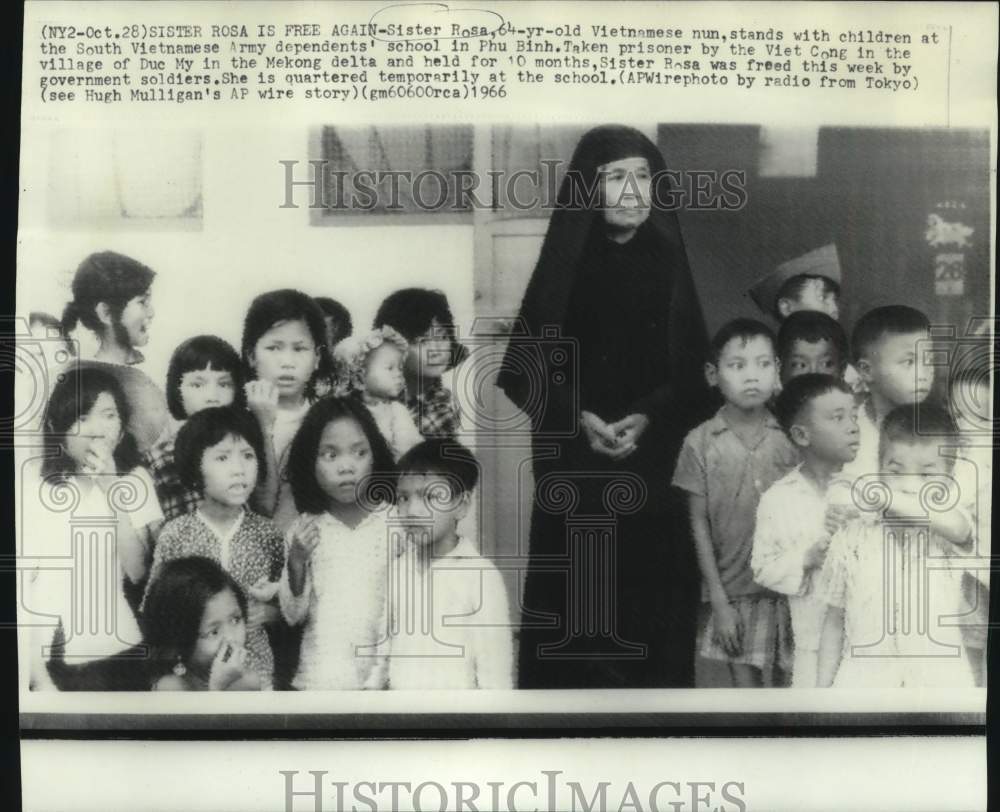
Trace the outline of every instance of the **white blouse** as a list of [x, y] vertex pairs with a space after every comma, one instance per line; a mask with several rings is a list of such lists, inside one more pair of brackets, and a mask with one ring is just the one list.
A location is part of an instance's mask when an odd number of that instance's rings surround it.
[[115, 655], [142, 641], [137, 620], [124, 595], [122, 579], [127, 578], [120, 562], [117, 546], [117, 515], [125, 512], [136, 531], [163, 518], [150, 475], [143, 468], [137, 468], [103, 491], [95, 484], [71, 477], [64, 482], [44, 481], [37, 475], [23, 479], [23, 497], [19, 519], [19, 567], [23, 574], [22, 621], [35, 630], [35, 640], [49, 646], [60, 623], [65, 641], [64, 654], [67, 664], [78, 664]]
[[[357, 527], [351, 528], [327, 512], [318, 517], [320, 540], [307, 564], [303, 592], [297, 596], [291, 592], [287, 563], [282, 575], [278, 594], [283, 615], [290, 625], [305, 624], [298, 668], [292, 685], [300, 690], [360, 689], [364, 686], [375, 660], [373, 645], [378, 642], [378, 627], [386, 593], [387, 563], [394, 545], [384, 508], [370, 514]], [[286, 536], [286, 554], [294, 533], [309, 516], [302, 514], [291, 525]]]

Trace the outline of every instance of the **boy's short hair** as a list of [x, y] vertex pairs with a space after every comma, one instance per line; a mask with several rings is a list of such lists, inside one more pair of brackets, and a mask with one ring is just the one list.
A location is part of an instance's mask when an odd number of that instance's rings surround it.
[[852, 396], [851, 388], [841, 380], [829, 375], [818, 373], [807, 373], [792, 378], [785, 384], [774, 405], [774, 414], [785, 433], [790, 436], [791, 429], [802, 413], [814, 400], [832, 391], [839, 391]]
[[204, 487], [201, 465], [204, 451], [231, 435], [242, 437], [251, 445], [257, 457], [258, 469], [257, 484], [266, 476], [266, 462], [263, 437], [257, 420], [247, 411], [230, 407], [208, 407], [191, 416], [179, 430], [175, 442], [175, 458], [181, 483], [191, 490], [201, 493]]
[[848, 359], [848, 349], [846, 333], [841, 325], [827, 314], [817, 311], [799, 311], [789, 315], [780, 326], [777, 336], [777, 355], [784, 362], [797, 340], [813, 344], [826, 339], [836, 349], [841, 370], [846, 366]]
[[734, 339], [739, 338], [745, 343], [757, 337], [764, 337], [771, 343], [772, 347], [776, 347], [776, 338], [774, 332], [766, 325], [758, 320], [747, 318], [737, 318], [726, 323], [714, 336], [709, 347], [709, 362], [717, 365], [725, 346]]
[[824, 275], [799, 274], [788, 279], [782, 284], [774, 298], [772, 307], [774, 316], [780, 321], [783, 317], [778, 306], [782, 299], [789, 299], [797, 302], [801, 300], [803, 290], [810, 281], [819, 280], [823, 282], [823, 290], [824, 296], [833, 293], [839, 297], [841, 292], [840, 284]]
[[479, 481], [479, 466], [475, 457], [466, 447], [455, 441], [444, 438], [427, 439], [418, 444], [405, 453], [397, 463], [399, 477], [407, 475], [438, 474], [446, 478], [451, 486], [454, 496], [460, 497], [474, 490]]
[[220, 338], [210, 335], [199, 335], [182, 342], [175, 350], [170, 359], [166, 380], [166, 395], [168, 408], [173, 417], [181, 421], [189, 416], [184, 412], [180, 389], [180, 385], [185, 373], [204, 370], [210, 366], [213, 370], [229, 372], [233, 379], [234, 389], [234, 397], [233, 406], [240, 409], [245, 408], [245, 401], [243, 365], [239, 355], [229, 343]]
[[855, 363], [866, 357], [874, 344], [887, 335], [902, 335], [929, 331], [930, 325], [928, 317], [917, 309], [903, 305], [890, 305], [873, 309], [864, 314], [855, 325], [851, 339], [851, 346]]
[[[901, 443], [909, 445], [934, 443], [941, 444], [956, 443], [959, 435], [955, 422], [946, 410], [933, 404], [921, 403], [898, 406], [890, 411], [883, 421], [879, 434], [879, 458], [881, 462], [889, 445], [893, 443]], [[945, 455], [949, 469], [953, 467], [954, 459]]]

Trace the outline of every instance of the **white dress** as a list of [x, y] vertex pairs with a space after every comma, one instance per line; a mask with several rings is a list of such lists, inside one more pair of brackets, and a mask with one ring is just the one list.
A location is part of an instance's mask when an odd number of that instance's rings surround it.
[[[351, 528], [327, 512], [318, 517], [320, 540], [307, 564], [304, 586], [301, 595], [291, 593], [287, 563], [278, 590], [281, 611], [290, 625], [305, 624], [298, 668], [292, 684], [298, 690], [359, 689], [364, 686], [375, 661], [374, 654], [368, 651], [378, 642], [378, 629], [386, 593], [387, 563], [396, 543], [386, 519], [386, 509], [382, 509], [367, 516], [357, 527]], [[291, 526], [286, 537], [286, 552], [294, 533], [309, 516], [302, 514]]]

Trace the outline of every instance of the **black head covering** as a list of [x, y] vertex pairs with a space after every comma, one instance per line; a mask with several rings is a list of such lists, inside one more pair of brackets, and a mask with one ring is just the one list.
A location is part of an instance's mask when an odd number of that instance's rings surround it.
[[[526, 290], [519, 316], [528, 336], [540, 337], [543, 327], [564, 326], [571, 294], [595, 228], [603, 228], [603, 217], [596, 195], [599, 167], [610, 162], [635, 157], [645, 158], [654, 177], [654, 191], [649, 219], [640, 227], [659, 245], [658, 253], [671, 277], [671, 294], [668, 306], [670, 346], [663, 349], [671, 356], [671, 378], [674, 394], [704, 399], [702, 368], [707, 340], [702, 314], [695, 291], [676, 213], [656, 203], [667, 202], [670, 185], [663, 156], [650, 139], [634, 128], [617, 125], [605, 125], [591, 129], [580, 138], [560, 188], [538, 260]], [[524, 408], [537, 388], [524, 372], [524, 365], [508, 351], [497, 382], [516, 406]], [[558, 401], [558, 394], [549, 386], [547, 392], [548, 409]]]

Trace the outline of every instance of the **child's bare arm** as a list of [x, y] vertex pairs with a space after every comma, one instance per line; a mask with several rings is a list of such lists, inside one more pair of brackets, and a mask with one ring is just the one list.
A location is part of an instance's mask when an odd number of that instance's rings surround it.
[[817, 676], [817, 687], [830, 687], [833, 683], [841, 662], [844, 637], [844, 609], [834, 606], [828, 606], [822, 629], [818, 653]]
[[691, 527], [695, 542], [696, 554], [701, 575], [707, 586], [716, 622], [716, 634], [721, 645], [730, 655], [738, 655], [741, 650], [741, 632], [738, 615], [730, 603], [719, 573], [712, 542], [708, 518], [707, 499], [703, 496], [689, 494], [689, 506]]
[[889, 515], [897, 517], [926, 517], [931, 532], [936, 533], [954, 545], [961, 547], [971, 545], [973, 538], [973, 528], [967, 513], [957, 507], [944, 511], [937, 511], [926, 507], [918, 495], [900, 493], [898, 491], [893, 493], [892, 501], [887, 511]]
[[248, 382], [245, 387], [248, 407], [258, 422], [264, 439], [265, 477], [257, 486], [253, 495], [253, 507], [264, 516], [272, 517], [276, 509], [281, 475], [274, 447], [273, 438], [274, 424], [277, 416], [278, 400], [277, 389], [269, 382], [256, 380]]

